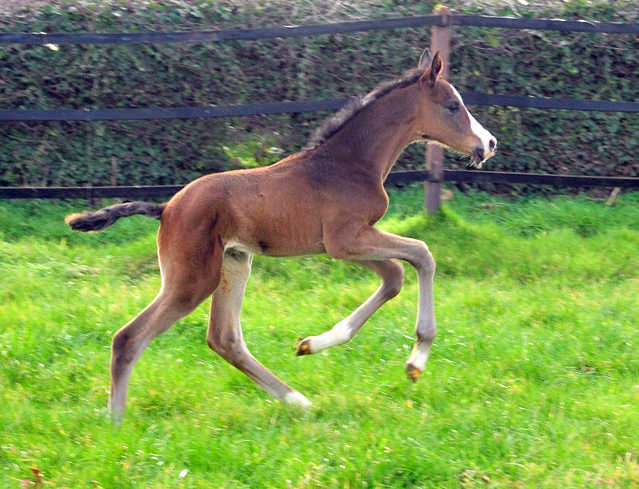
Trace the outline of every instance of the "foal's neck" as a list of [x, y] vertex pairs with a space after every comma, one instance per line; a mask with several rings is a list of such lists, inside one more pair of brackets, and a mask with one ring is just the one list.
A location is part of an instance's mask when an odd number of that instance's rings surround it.
[[376, 101], [364, 109], [345, 125], [343, 129], [326, 142], [339, 145], [342, 153], [346, 155], [348, 165], [364, 165], [368, 173], [377, 174], [383, 181], [390, 171], [396, 160], [402, 152], [413, 140], [415, 129], [417, 102], [413, 92], [414, 86], [401, 89], [397, 89]]

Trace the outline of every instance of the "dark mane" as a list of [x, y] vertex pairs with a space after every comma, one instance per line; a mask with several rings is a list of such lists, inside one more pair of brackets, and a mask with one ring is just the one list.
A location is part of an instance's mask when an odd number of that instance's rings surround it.
[[373, 91], [362, 97], [356, 97], [351, 99], [332, 117], [326, 120], [311, 136], [308, 143], [303, 149], [306, 151], [313, 150], [322, 144], [335, 134], [353, 118], [365, 108], [371, 105], [376, 101], [396, 89], [404, 88], [416, 83], [425, 72], [425, 68], [417, 68], [409, 71], [399, 78], [378, 85]]

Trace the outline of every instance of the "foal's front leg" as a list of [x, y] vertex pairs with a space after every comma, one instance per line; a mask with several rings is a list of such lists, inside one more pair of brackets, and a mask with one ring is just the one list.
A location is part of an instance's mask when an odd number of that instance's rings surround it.
[[326, 348], [344, 343], [352, 339], [368, 319], [386, 302], [399, 294], [402, 286], [404, 273], [403, 266], [398, 262], [390, 260], [358, 260], [352, 262], [366, 266], [382, 277], [382, 284], [371, 297], [346, 318], [338, 323], [330, 330], [316, 337], [307, 337], [298, 344], [297, 351], [298, 355], [314, 354]]
[[[325, 241], [325, 246], [328, 254], [332, 257], [351, 260], [364, 260], [368, 262], [376, 261], [380, 263], [391, 262], [388, 260], [397, 259], [409, 262], [417, 271], [419, 290], [418, 311], [416, 325], [416, 333], [417, 339], [411, 355], [407, 362], [406, 369], [411, 380], [415, 381], [423, 371], [433, 342], [436, 334], [436, 325], [434, 308], [433, 284], [435, 269], [435, 262], [426, 244], [418, 240], [402, 237], [381, 231], [371, 227], [367, 227], [351, 234], [352, 239], [347, 239], [342, 235], [329, 235]], [[325, 341], [326, 335], [331, 336], [332, 331], [318, 337], [312, 337], [302, 341], [300, 347], [306, 343], [308, 351], [302, 353], [313, 353], [330, 345]], [[341, 335], [348, 342], [347, 335]]]

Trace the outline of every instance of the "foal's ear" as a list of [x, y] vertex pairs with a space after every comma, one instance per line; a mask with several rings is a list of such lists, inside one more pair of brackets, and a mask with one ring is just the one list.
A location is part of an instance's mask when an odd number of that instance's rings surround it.
[[[420, 82], [428, 84], [429, 86], [433, 86], [437, 80], [441, 73], [443, 68], [443, 64], [442, 59], [438, 52], [436, 52], [424, 74], [420, 77]], [[421, 61], [420, 66], [421, 68]]]
[[430, 64], [432, 60], [432, 58], [430, 52], [428, 48], [426, 48], [423, 52], [419, 59], [418, 68], [427, 68]]

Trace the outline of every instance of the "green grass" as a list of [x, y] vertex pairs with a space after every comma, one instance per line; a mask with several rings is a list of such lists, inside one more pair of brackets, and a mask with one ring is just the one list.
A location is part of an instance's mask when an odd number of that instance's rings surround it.
[[130, 390], [127, 417], [121, 427], [113, 427], [106, 414], [110, 336], [154, 297], [160, 285], [154, 251], [157, 222], [133, 217], [100, 234], [72, 234], [63, 223], [64, 214], [79, 210], [80, 203], [0, 202], [0, 487], [21, 487], [20, 480], [33, 479], [32, 467], [43, 472], [47, 488], [119, 488], [494, 487], [639, 487], [639, 328], [639, 195], [621, 196], [614, 208], [583, 197], [505, 201], [482, 194], [458, 195], [434, 218], [422, 213], [420, 190], [415, 188], [391, 193], [392, 206], [380, 228], [427, 241], [438, 263], [435, 293], [439, 330], [426, 371], [414, 386], [405, 377], [404, 366], [412, 345], [417, 289], [414, 271], [408, 269], [403, 293], [383, 307], [351, 342], [306, 358], [294, 356], [295, 338], [324, 332], [358, 306], [379, 285], [376, 277], [366, 270], [322, 257], [276, 260], [256, 257], [243, 311], [244, 337], [255, 356], [315, 404], [310, 412], [278, 403], [206, 347], [207, 303], [152, 343], [135, 369]]

